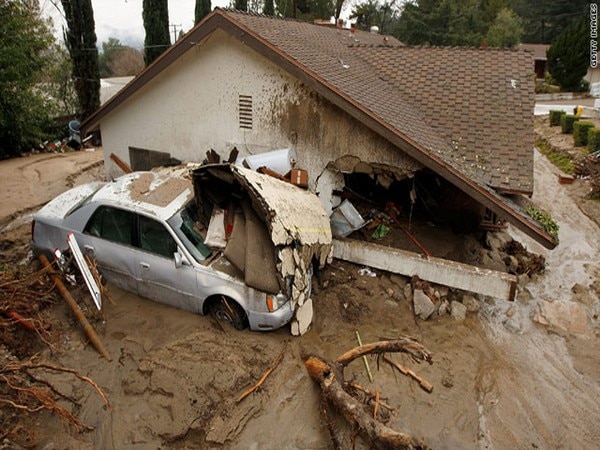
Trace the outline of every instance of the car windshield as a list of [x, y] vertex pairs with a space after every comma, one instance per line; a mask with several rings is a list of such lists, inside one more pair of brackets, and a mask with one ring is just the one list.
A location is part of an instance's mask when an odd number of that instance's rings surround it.
[[203, 238], [196, 228], [197, 218], [197, 208], [194, 202], [190, 201], [186, 206], [167, 221], [187, 249], [198, 262], [203, 261], [211, 255], [212, 251], [204, 242]]

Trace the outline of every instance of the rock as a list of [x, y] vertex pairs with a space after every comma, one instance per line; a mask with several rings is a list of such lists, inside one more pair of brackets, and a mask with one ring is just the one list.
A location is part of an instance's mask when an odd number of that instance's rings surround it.
[[438, 313], [440, 316], [443, 315], [448, 314], [450, 309], [450, 304], [448, 300], [445, 299], [441, 301], [438, 309]]
[[395, 301], [388, 299], [384, 301], [385, 306], [389, 307], [393, 307], [395, 308], [399, 306]]
[[491, 251], [485, 252], [482, 256], [481, 265], [485, 268], [498, 271], [505, 272], [506, 270], [506, 265], [505, 265], [501, 255], [498, 251], [494, 250], [489, 250]]
[[514, 306], [510, 306], [506, 312], [506, 316], [509, 317], [513, 317], [516, 311], [515, 307]]
[[571, 290], [573, 293], [573, 300], [583, 304], [590, 307], [594, 305], [595, 301], [589, 289], [578, 283], [571, 288]]
[[388, 296], [393, 298], [394, 294], [394, 290], [392, 288], [388, 288], [387, 287], [386, 292], [388, 295]]
[[410, 302], [412, 302], [413, 296], [412, 288], [411, 284], [407, 283], [404, 287], [404, 297]]
[[452, 318], [458, 321], [464, 321], [466, 317], [467, 312], [467, 308], [461, 303], [456, 301], [452, 301], [450, 305], [450, 310]]
[[475, 312], [479, 311], [480, 307], [480, 304], [478, 300], [473, 296], [469, 294], [465, 294], [462, 299], [462, 303], [466, 308], [468, 312]]
[[399, 302], [403, 300], [405, 298], [402, 290], [395, 290], [393, 295], [392, 297], [395, 301]]
[[448, 296], [449, 292], [449, 288], [446, 286], [439, 286], [437, 290], [439, 293], [440, 298], [444, 298]]
[[521, 286], [524, 286], [529, 283], [530, 279], [530, 276], [526, 273], [522, 274], [517, 276], [517, 284]]
[[423, 320], [427, 320], [435, 310], [435, 305], [427, 295], [423, 291], [419, 289], [415, 289], [413, 296], [414, 314]]
[[507, 330], [513, 333], [520, 333], [521, 331], [521, 325], [517, 318], [513, 317], [509, 317], [508, 319], [504, 321], [504, 325]]
[[508, 272], [512, 274], [516, 274], [519, 266], [519, 262], [517, 258], [511, 255], [506, 255], [503, 259], [503, 261], [505, 265]]
[[536, 322], [546, 326], [551, 330], [561, 335], [568, 335], [573, 334], [591, 338], [594, 334], [588, 322], [587, 308], [581, 303], [556, 301], [551, 303], [547, 302], [539, 302], [533, 320]]
[[513, 240], [509, 234], [505, 232], [487, 232], [485, 238], [485, 243], [488, 248], [494, 250], [500, 250], [505, 247], [505, 245]]

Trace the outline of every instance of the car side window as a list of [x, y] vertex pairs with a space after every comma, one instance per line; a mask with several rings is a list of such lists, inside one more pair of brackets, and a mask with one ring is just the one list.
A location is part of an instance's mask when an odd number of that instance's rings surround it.
[[123, 210], [106, 206], [101, 206], [96, 210], [87, 224], [84, 232], [107, 240], [128, 245], [132, 245], [132, 234], [134, 214], [128, 211]]
[[138, 216], [139, 220], [139, 234], [140, 248], [146, 251], [170, 258], [172, 259], [177, 249], [177, 245], [175, 241], [163, 224], [145, 216]]

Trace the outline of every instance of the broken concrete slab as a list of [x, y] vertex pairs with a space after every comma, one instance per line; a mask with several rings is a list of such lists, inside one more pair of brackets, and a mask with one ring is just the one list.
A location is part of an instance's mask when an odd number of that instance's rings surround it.
[[428, 258], [416, 253], [365, 242], [346, 239], [334, 239], [333, 244], [333, 254], [335, 258], [403, 275], [410, 276], [416, 275], [420, 278], [434, 283], [496, 298], [514, 301], [516, 290], [516, 277], [506, 273], [476, 267], [440, 258], [430, 257]]

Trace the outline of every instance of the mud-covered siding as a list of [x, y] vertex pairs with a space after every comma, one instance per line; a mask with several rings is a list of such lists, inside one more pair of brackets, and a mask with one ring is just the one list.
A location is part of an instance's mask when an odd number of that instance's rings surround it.
[[[340, 109], [298, 82], [292, 82], [287, 91], [294, 94], [286, 96], [281, 95], [273, 106], [273, 124], [296, 148], [300, 166], [308, 169], [310, 176], [309, 180], [311, 189], [315, 189], [317, 179], [328, 165], [333, 168], [332, 163], [351, 155], [353, 159], [369, 165], [396, 167], [396, 173], [410, 174], [422, 167], [418, 162], [409, 157], [380, 136]], [[346, 165], [343, 170], [352, 173], [354, 165]], [[342, 169], [341, 165], [337, 168]]]
[[[224, 158], [235, 145], [242, 156], [292, 146], [296, 149], [299, 167], [308, 170], [310, 187], [314, 189], [318, 177], [329, 163], [345, 155], [354, 155], [364, 162], [395, 166], [410, 171], [419, 168], [417, 164], [363, 125], [312, 91], [265, 58], [259, 55], [224, 32], [217, 30], [203, 42], [198, 44], [138, 91], [101, 121], [106, 168], [112, 177], [120, 172], [108, 158], [111, 152], [129, 162], [129, 147], [168, 152], [171, 156], [186, 162], [203, 160], [207, 150], [213, 149]], [[252, 129], [241, 128], [239, 120], [239, 95], [252, 96]]]

